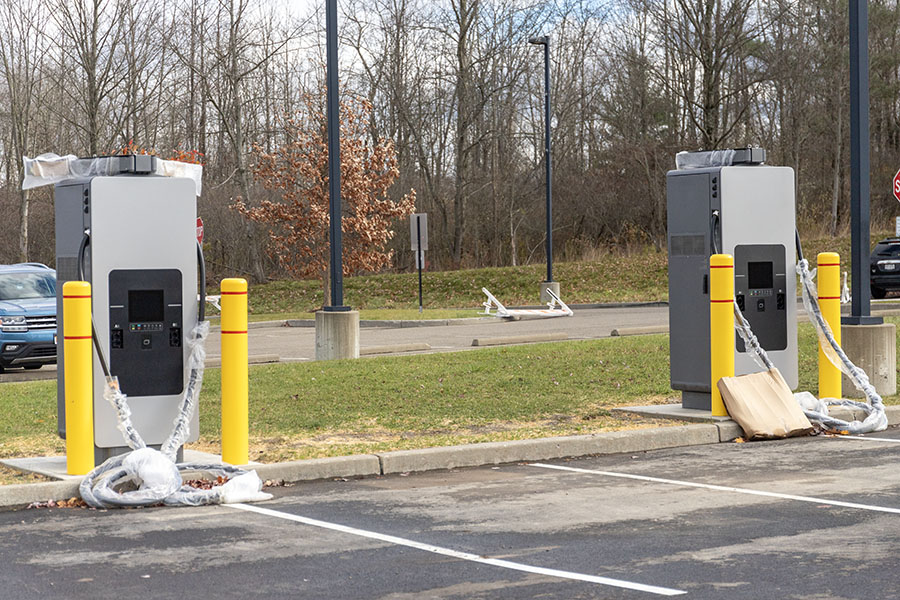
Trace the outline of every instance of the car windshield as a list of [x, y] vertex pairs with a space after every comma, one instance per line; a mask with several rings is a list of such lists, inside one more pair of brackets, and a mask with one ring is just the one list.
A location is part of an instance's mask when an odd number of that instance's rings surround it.
[[36, 273], [29, 273], [12, 273], [0, 274], [0, 301], [46, 298], [54, 298], [56, 294], [56, 280], [52, 274]]
[[875, 254], [880, 257], [895, 257], [900, 256], [900, 243], [895, 244], [878, 244], [875, 250]]

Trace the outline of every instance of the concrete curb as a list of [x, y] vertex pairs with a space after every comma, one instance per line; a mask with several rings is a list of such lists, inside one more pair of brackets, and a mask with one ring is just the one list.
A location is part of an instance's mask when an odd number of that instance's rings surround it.
[[[444, 326], [466, 324], [482, 321], [496, 321], [496, 316], [475, 317], [454, 319], [391, 320], [360, 320], [360, 327], [408, 328], [415, 327]], [[669, 305], [667, 301], [599, 303], [587, 304], [567, 304], [571, 309], [604, 309], [650, 307], [664, 307]], [[312, 319], [290, 319], [283, 321], [273, 321], [252, 323], [249, 327], [277, 327], [281, 326], [294, 327], [314, 327], [316, 322]], [[509, 306], [506, 308], [517, 309], [546, 309], [545, 305], [530, 305], [526, 306]]]
[[75, 480], [56, 481], [0, 486], [0, 508], [24, 507], [34, 502], [39, 502], [51, 499], [56, 500], [67, 499], [80, 496], [78, 489], [81, 479]]
[[636, 327], [625, 327], [613, 329], [610, 334], [610, 337], [654, 334], [665, 334], [669, 333], [669, 326], [638, 326]]
[[718, 428], [713, 424], [701, 424], [651, 429], [618, 431], [600, 434], [502, 442], [497, 442], [390, 452], [378, 454], [381, 464], [382, 474], [424, 471], [551, 459], [598, 454], [626, 453], [692, 445], [718, 443], [720, 439]]
[[[400, 328], [423, 327], [456, 325], [469, 324], [476, 322], [491, 320], [495, 320], [495, 317], [469, 317], [471, 318], [448, 319], [397, 320], [360, 320], [360, 328]], [[289, 319], [285, 321], [279, 321], [277, 326], [296, 327], [315, 327], [315, 321], [308, 319]]]
[[568, 339], [568, 334], [564, 332], [550, 332], [546, 333], [540, 333], [510, 336], [497, 337], [477, 338], [473, 339], [472, 346], [488, 346], [529, 343], [556, 341], [563, 341]]
[[[606, 309], [627, 308], [650, 307], [664, 307], [668, 306], [668, 301], [645, 301], [641, 302], [623, 302], [601, 303], [588, 303], [578, 304], [566, 303], [571, 309]], [[547, 309], [546, 304], [541, 305], [505, 306], [509, 309]]]
[[263, 480], [307, 481], [332, 478], [381, 475], [380, 462], [376, 455], [353, 455], [349, 456], [293, 461], [289, 462], [257, 465], [252, 467]]
[[[260, 355], [253, 355], [248, 357], [248, 364], [252, 365], [276, 363], [280, 362], [281, 360], [280, 356], [276, 354], [264, 354]], [[205, 368], [217, 368], [221, 367], [221, 357], [215, 357], [205, 360]]]
[[360, 356], [407, 352], [424, 351], [431, 350], [430, 344], [426, 343], [406, 343], [408, 344], [385, 345], [365, 347], [359, 349]]
[[[744, 434], [735, 421], [725, 421], [647, 429], [627, 430], [587, 435], [485, 443], [306, 460], [279, 463], [251, 465], [263, 480], [306, 481], [344, 477], [374, 476], [391, 474], [553, 459], [602, 454], [631, 453], [661, 449], [728, 442]], [[0, 509], [23, 507], [33, 502], [77, 497], [80, 480], [58, 481], [0, 486]], [[900, 424], [900, 406], [890, 406], [885, 408], [890, 425]], [[833, 414], [839, 418], [851, 417], [850, 410], [840, 413], [836, 408]]]

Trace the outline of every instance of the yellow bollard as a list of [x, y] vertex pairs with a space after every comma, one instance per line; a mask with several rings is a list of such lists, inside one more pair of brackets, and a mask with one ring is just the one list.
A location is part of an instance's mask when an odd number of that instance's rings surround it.
[[734, 376], [735, 333], [734, 324], [734, 261], [732, 255], [716, 254], [710, 257], [710, 332], [711, 408], [712, 416], [727, 416], [727, 411], [717, 385], [720, 378]]
[[[824, 319], [828, 324], [838, 344], [841, 342], [840, 273], [840, 259], [839, 254], [832, 252], [824, 252], [817, 255], [817, 293], [819, 305]], [[820, 398], [842, 398], [842, 378], [840, 369], [832, 364], [825, 354], [820, 341], [818, 355], [818, 389]]]
[[221, 281], [221, 339], [222, 447], [222, 461], [234, 465], [243, 465], [249, 463], [248, 368], [248, 322], [247, 281], [243, 279], [232, 278]]
[[67, 470], [68, 475], [85, 475], [94, 468], [93, 397], [93, 356], [91, 326], [91, 285], [83, 281], [70, 281], [63, 284], [63, 320], [65, 417]]

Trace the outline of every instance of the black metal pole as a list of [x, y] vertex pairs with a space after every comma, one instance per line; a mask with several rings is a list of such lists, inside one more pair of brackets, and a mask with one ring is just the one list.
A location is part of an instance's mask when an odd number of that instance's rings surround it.
[[871, 324], [884, 322], [882, 318], [870, 316], [870, 233], [869, 88], [868, 29], [867, 0], [849, 0], [850, 73], [851, 187], [851, 315], [842, 319], [843, 324]]
[[328, 164], [329, 169], [330, 265], [331, 304], [325, 307], [325, 311], [345, 311], [351, 308], [343, 306], [342, 243], [340, 182], [340, 130], [337, 39], [337, 0], [326, 0], [327, 100]]
[[544, 36], [544, 79], [545, 101], [545, 162], [546, 170], [545, 174], [546, 180], [546, 230], [547, 282], [553, 282], [553, 275], [552, 264], [553, 260], [552, 229], [552, 172], [551, 149], [551, 109], [550, 86], [550, 69], [549, 36]]
[[544, 91], [545, 143], [544, 147], [545, 153], [546, 218], [546, 241], [547, 273], [546, 282], [553, 282], [552, 267], [552, 171], [551, 148], [551, 109], [550, 86], [550, 65], [549, 36], [545, 36], [529, 39], [529, 43], [544, 46]]
[[424, 253], [422, 249], [421, 228], [421, 220], [419, 216], [416, 216], [417, 244], [417, 258], [419, 293], [419, 312], [423, 312], [422, 283], [422, 273], [424, 258]]

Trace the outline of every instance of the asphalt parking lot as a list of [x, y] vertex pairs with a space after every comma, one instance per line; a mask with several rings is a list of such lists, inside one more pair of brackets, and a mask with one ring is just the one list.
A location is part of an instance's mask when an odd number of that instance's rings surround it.
[[900, 598], [898, 543], [900, 539], [900, 431], [893, 429], [861, 439], [818, 437], [759, 443], [727, 443], [641, 453], [338, 481], [322, 481], [272, 489], [275, 499], [251, 506], [95, 511], [80, 509], [34, 509], [0, 512], [0, 598], [124, 598], [245, 597], [406, 599], [411, 598], [636, 598], [675, 595], [696, 598]]

